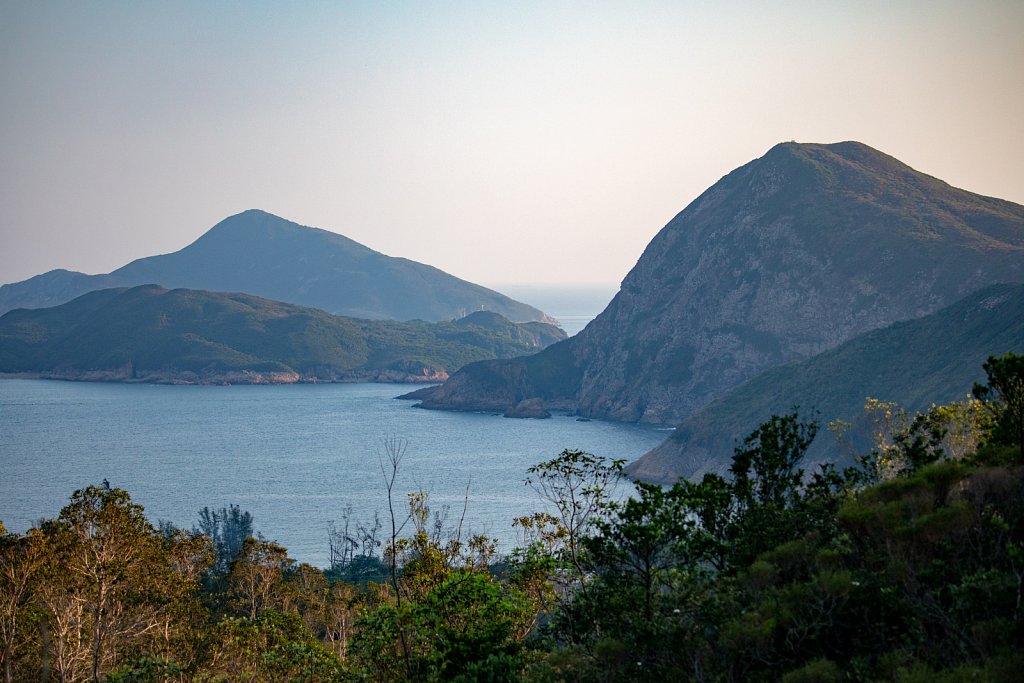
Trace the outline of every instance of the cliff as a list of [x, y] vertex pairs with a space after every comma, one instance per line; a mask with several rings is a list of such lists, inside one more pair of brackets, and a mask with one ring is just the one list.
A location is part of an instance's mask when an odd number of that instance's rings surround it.
[[469, 365], [435, 390], [420, 393], [424, 408], [505, 410], [525, 399], [542, 398], [546, 406], [575, 408], [585, 417], [675, 425], [729, 390], [769, 368], [820, 353], [868, 331], [929, 314], [989, 284], [1024, 280], [1024, 206], [959, 190], [858, 142], [833, 144], [785, 143], [727, 175], [684, 209], [654, 237], [608, 307], [581, 333], [527, 359]]

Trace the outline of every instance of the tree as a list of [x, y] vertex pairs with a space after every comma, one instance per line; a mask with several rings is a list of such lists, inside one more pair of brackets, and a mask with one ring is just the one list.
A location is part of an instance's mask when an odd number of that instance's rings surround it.
[[984, 403], [969, 393], [961, 400], [942, 405], [933, 405], [928, 412], [929, 419], [941, 425], [945, 432], [942, 444], [943, 451], [955, 460], [960, 460], [975, 453], [992, 427], [990, 414], [986, 409]]
[[216, 558], [212, 571], [219, 576], [225, 576], [230, 569], [232, 563], [242, 549], [245, 540], [253, 535], [253, 517], [249, 512], [241, 510], [238, 505], [232, 504], [226, 508], [222, 507], [219, 511], [204, 507], [199, 513], [199, 525], [197, 531], [212, 539], [216, 553]]
[[23, 615], [32, 596], [32, 590], [45, 563], [47, 550], [45, 537], [37, 529], [32, 529], [25, 536], [8, 535], [0, 524], [0, 644], [2, 648], [0, 655], [5, 683], [13, 683], [14, 644], [19, 630], [19, 616]]
[[636, 484], [638, 496], [627, 499], [620, 504], [612, 504], [610, 514], [596, 521], [596, 533], [585, 540], [590, 562], [606, 582], [626, 586], [637, 586], [641, 599], [638, 616], [649, 623], [654, 619], [654, 605], [657, 593], [669, 585], [668, 575], [674, 567], [690, 565], [694, 561], [689, 543], [695, 520], [686, 504], [685, 495], [686, 488], [679, 484], [668, 490], [656, 485], [641, 483]]
[[[390, 522], [390, 535], [386, 553], [388, 559], [391, 585], [394, 591], [394, 598], [400, 613], [402, 605], [401, 589], [398, 579], [398, 551], [397, 546], [400, 533], [408, 519], [398, 522], [394, 499], [394, 489], [401, 463], [408, 448], [408, 442], [398, 437], [391, 437], [383, 440], [377, 455], [386, 492]], [[401, 650], [406, 672], [411, 675], [413, 667], [408, 641], [405, 630], [400, 621], [396, 621], [398, 628], [398, 639], [401, 645]]]
[[335, 581], [330, 586], [325, 604], [324, 620], [322, 640], [342, 659], [347, 658], [348, 654], [349, 644], [355, 632], [355, 623], [362, 606], [361, 596], [351, 584], [341, 581]]
[[37, 593], [47, 621], [53, 666], [61, 680], [101, 680], [127, 650], [145, 648], [168, 631], [169, 613], [195, 589], [195, 582], [175, 572], [162, 537], [146, 519], [142, 507], [132, 502], [127, 493], [104, 482], [103, 486], [91, 486], [75, 492], [57, 520], [42, 525], [49, 549]]
[[761, 507], [782, 508], [791, 500], [801, 481], [803, 472], [797, 466], [818, 431], [817, 421], [806, 423], [801, 422], [798, 414], [794, 412], [780, 417], [775, 415], [746, 437], [742, 445], [736, 449], [730, 471], [733, 476], [733, 488], [738, 502], [745, 508]]
[[1015, 447], [1018, 451], [1018, 458], [1024, 458], [1024, 355], [1006, 353], [1003, 357], [990, 356], [983, 365], [988, 381], [987, 385], [975, 384], [973, 392], [976, 397], [984, 401], [996, 420], [996, 424], [993, 436], [997, 442]]
[[287, 569], [292, 565], [293, 561], [287, 557], [287, 550], [278, 544], [260, 539], [250, 537], [244, 540], [241, 550], [232, 565], [228, 578], [228, 585], [240, 610], [253, 620], [266, 609], [272, 607]]
[[342, 510], [340, 527], [331, 522], [328, 529], [329, 554], [331, 571], [337, 574], [349, 573], [354, 566], [376, 564], [368, 560], [377, 560], [377, 553], [382, 544], [378, 537], [383, 526], [379, 514], [375, 511], [372, 524], [366, 524], [354, 518], [352, 506], [348, 505]]
[[808, 522], [797, 508], [802, 496], [804, 472], [798, 465], [819, 429], [817, 421], [803, 422], [796, 411], [782, 416], [774, 415], [749, 435], [735, 451], [730, 471], [733, 476], [730, 486], [734, 505], [733, 520], [728, 527], [728, 572], [744, 568], [762, 552], [788, 540], [798, 537], [807, 530]]
[[453, 572], [412, 607], [412, 620], [423, 639], [429, 639], [429, 647], [423, 650], [424, 664], [423, 669], [440, 678], [449, 679], [464, 674], [472, 664], [478, 665], [497, 655], [513, 655], [520, 650], [520, 641], [515, 635], [520, 632], [521, 622], [526, 618], [524, 604], [519, 595], [506, 584], [501, 584], [484, 571], [459, 570]]
[[395, 572], [393, 586], [367, 598], [372, 606], [358, 619], [351, 643], [352, 656], [382, 681], [449, 680], [461, 675], [483, 676], [492, 657], [515, 656], [536, 618], [535, 604], [515, 582], [501, 581], [491, 573], [495, 543], [483, 535], [462, 540], [461, 522], [449, 528], [444, 513], [432, 515], [425, 492], [408, 494], [408, 519], [412, 524], [412, 534], [389, 541], [387, 554]]
[[314, 638], [298, 615], [269, 609], [256, 618], [236, 617], [224, 619], [214, 626], [210, 635], [210, 659], [205, 664], [198, 681], [246, 681], [252, 683], [275, 683], [279, 681], [306, 681], [310, 683], [326, 683], [347, 680], [345, 665], [334, 653], [324, 647]]
[[691, 546], [694, 553], [703, 562], [709, 563], [718, 572], [725, 571], [728, 561], [732, 527], [735, 523], [737, 514], [737, 506], [731, 483], [716, 473], [706, 473], [700, 482], [696, 483], [685, 481], [677, 483], [686, 490], [689, 512], [694, 516], [698, 523], [692, 531]]
[[583, 540], [597, 516], [605, 509], [622, 477], [624, 460], [614, 460], [577, 450], [565, 449], [555, 458], [529, 468], [526, 483], [537, 491], [543, 499], [554, 507], [554, 516], [563, 531], [564, 549], [569, 565], [574, 569], [579, 580], [584, 581], [586, 573], [582, 558]]

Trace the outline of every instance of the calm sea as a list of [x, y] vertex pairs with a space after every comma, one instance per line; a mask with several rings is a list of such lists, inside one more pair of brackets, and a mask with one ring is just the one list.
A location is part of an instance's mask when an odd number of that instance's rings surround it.
[[515, 299], [532, 305], [559, 320], [563, 329], [571, 336], [578, 332], [604, 309], [618, 290], [618, 285], [611, 284], [597, 285], [556, 286], [529, 284], [496, 284], [493, 288]]
[[198, 509], [236, 504], [253, 513], [257, 530], [289, 548], [291, 557], [323, 567], [328, 561], [327, 527], [348, 505], [364, 520], [387, 507], [378, 457], [383, 439], [397, 436], [409, 443], [396, 488], [399, 493], [426, 490], [434, 509], [450, 505], [456, 517], [469, 487], [468, 527], [498, 537], [505, 552], [515, 544], [511, 518], [543, 507], [541, 500], [523, 483], [527, 468], [570, 447], [631, 461], [659, 443], [667, 434], [651, 427], [587, 421], [560, 414], [549, 420], [516, 420], [488, 414], [425, 411], [393, 398], [413, 388], [407, 385], [362, 384], [200, 387], [79, 383], [36, 380], [0, 380], [0, 518], [10, 531], [23, 532], [39, 518], [56, 516], [74, 490], [104, 480], [128, 490], [153, 521], [163, 519], [188, 528], [196, 524]]

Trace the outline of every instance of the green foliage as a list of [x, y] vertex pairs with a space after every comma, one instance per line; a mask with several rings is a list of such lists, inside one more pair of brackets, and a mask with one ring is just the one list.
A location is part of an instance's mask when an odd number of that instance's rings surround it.
[[503, 581], [492, 572], [494, 541], [477, 535], [464, 541], [457, 532], [444, 537], [442, 518], [437, 516], [432, 524], [426, 493], [409, 494], [409, 518], [414, 529], [408, 537], [393, 538], [386, 553], [400, 570], [400, 575], [374, 598], [374, 605], [359, 618], [352, 644], [352, 658], [381, 681], [470, 679], [474, 676], [497, 676], [510, 667], [517, 669], [522, 640], [528, 635], [537, 618], [542, 599], [536, 593], [536, 569], [525, 566], [513, 567], [513, 576]]
[[[426, 493], [408, 495], [406, 536], [393, 532], [385, 547], [389, 583], [347, 583], [289, 558], [284, 547], [250, 535], [241, 542], [223, 582], [203, 581], [225, 539], [152, 526], [126, 492], [106, 485], [78, 490], [59, 516], [24, 535], [0, 534], [0, 631], [6, 680], [36, 680], [44, 670], [60, 680], [161, 681], [544, 681], [1013, 681], [1019, 679], [1024, 645], [1024, 465], [988, 465], [978, 454], [950, 452], [949, 425], [980, 406], [969, 402], [911, 417], [892, 404], [873, 403], [880, 427], [874, 461], [863, 471], [822, 467], [809, 476], [799, 467], [818, 427], [795, 413], [770, 418], [735, 449], [731, 480], [714, 474], [664, 487], [640, 483], [629, 499], [612, 495], [623, 463], [569, 449], [529, 470], [529, 481], [551, 508], [514, 521], [522, 541], [514, 555], [496, 562], [494, 541], [445, 530], [444, 516], [430, 510]], [[246, 515], [226, 510], [202, 516], [213, 536], [224, 536], [224, 518], [245, 529]], [[391, 462], [397, 469], [403, 445], [391, 441]], [[365, 547], [375, 548], [376, 524]]]
[[782, 678], [782, 683], [837, 683], [845, 679], [841, 670], [835, 663], [827, 659], [823, 658], [813, 661], [800, 668], [785, 674]]
[[35, 604], [34, 587], [48, 564], [46, 537], [36, 529], [23, 536], [9, 535], [4, 529], [0, 539], [0, 660], [5, 682], [13, 680], [14, 671], [19, 668], [17, 660], [23, 655], [26, 649], [23, 644], [40, 616]]
[[280, 600], [279, 593], [282, 582], [293, 564], [293, 560], [287, 557], [287, 550], [278, 544], [255, 538], [249, 537], [244, 542], [231, 566], [227, 581], [233, 604], [239, 613], [248, 615], [250, 619], [254, 619]]
[[220, 621], [211, 632], [208, 659], [196, 681], [215, 683], [232, 681], [271, 682], [286, 680], [322, 683], [346, 680], [346, 668], [340, 660], [312, 637], [299, 615], [268, 610], [256, 618], [227, 618]]
[[251, 513], [241, 510], [239, 506], [233, 504], [218, 510], [211, 510], [208, 506], [199, 511], [199, 525], [196, 531], [207, 536], [212, 540], [216, 553], [216, 559], [211, 569], [214, 574], [224, 576], [229, 572], [232, 563], [241, 551], [245, 540], [253, 534], [253, 519]]
[[817, 432], [818, 422], [802, 422], [798, 414], [794, 412], [783, 416], [774, 416], [749, 435], [736, 450], [730, 471], [733, 476], [730, 488], [736, 511], [733, 525], [729, 533], [730, 561], [733, 568], [746, 566], [759, 554], [809, 530], [810, 522], [802, 512], [804, 471], [798, 466]]
[[817, 422], [800, 423], [798, 413], [783, 416], [773, 416], [745, 439], [742, 445], [736, 449], [730, 472], [733, 476], [733, 491], [743, 509], [760, 507], [781, 509], [790, 502], [802, 479], [802, 470], [796, 468], [819, 429]]
[[976, 397], [984, 401], [995, 419], [995, 427], [991, 435], [992, 443], [1017, 447], [1019, 460], [1024, 462], [1024, 355], [1007, 353], [1001, 357], [989, 356], [983, 366], [988, 378], [987, 386], [976, 384], [973, 392]]
[[563, 679], [594, 677], [597, 670], [607, 680], [846, 680], [892, 680], [914, 671], [985, 676], [992, 663], [1024, 641], [1022, 600], [1024, 577], [1024, 469], [978, 468], [969, 452], [947, 459], [948, 427], [964, 411], [934, 407], [928, 413], [905, 420], [889, 431], [887, 458], [903, 464], [882, 484], [864, 486], [874, 475], [825, 467], [808, 477], [798, 466], [816, 432], [816, 423], [803, 423], [795, 413], [770, 419], [742, 442], [733, 460], [731, 481], [709, 474], [700, 483], [680, 482], [670, 488], [641, 485], [632, 500], [606, 505], [586, 541], [587, 590], [577, 588], [571, 601], [558, 602], [548, 641], [576, 654], [568, 658], [550, 657], [546, 664]]
[[359, 555], [342, 564], [336, 566], [324, 572], [332, 579], [363, 586], [370, 582], [381, 583], [386, 581], [389, 569], [385, 561], [378, 557]]
[[443, 678], [467, 673], [470, 664], [478, 665], [495, 655], [513, 655], [518, 649], [518, 644], [514, 637], [521, 618], [522, 607], [512, 593], [485, 574], [464, 571], [455, 573], [425, 596], [424, 600], [412, 608], [412, 620], [421, 632], [429, 634], [432, 642], [425, 661], [426, 669]]
[[[352, 647], [355, 658], [365, 664], [383, 680], [404, 680], [430, 677], [445, 680], [479, 669], [494, 657], [515, 655], [520, 648], [518, 635], [522, 625], [525, 603], [518, 598], [516, 592], [484, 573], [461, 570], [452, 573], [415, 602], [406, 602], [399, 606], [387, 604], [370, 611], [358, 621], [358, 631]], [[403, 636], [411, 653], [406, 663], [398, 646]]]
[[54, 373], [58, 376], [82, 377], [99, 371], [101, 379], [172, 380], [204, 381], [235, 372], [234, 381], [246, 381], [241, 372], [292, 373], [323, 380], [427, 378], [438, 373], [450, 373], [470, 362], [491, 358], [527, 355], [565, 336], [559, 329], [538, 323], [515, 324], [495, 314], [475, 314], [459, 321], [438, 323], [359, 320], [246, 295], [144, 286], [135, 288], [96, 291], [59, 307], [16, 311], [0, 319], [0, 371]]
[[582, 580], [585, 574], [582, 555], [582, 541], [594, 522], [608, 504], [622, 476], [624, 460], [614, 460], [577, 450], [567, 449], [554, 458], [529, 468], [526, 483], [535, 489], [544, 500], [555, 507], [554, 519], [561, 531], [561, 536], [564, 540], [563, 556], [577, 573], [577, 578]]
[[182, 677], [186, 672], [182, 666], [173, 660], [165, 660], [143, 657], [112, 672], [104, 679], [109, 683], [160, 683]]
[[[713, 459], [713, 469], [725, 471], [735, 442], [754, 430], [771, 415], [787, 409], [796, 401], [829, 419], [840, 418], [851, 426], [849, 449], [837, 451], [829, 439], [819, 439], [808, 449], [811, 461], [829, 460], [842, 466], [855, 465], [855, 455], [875, 446], [863, 422], [865, 396], [874, 396], [903, 406], [909, 413], [926, 412], [933, 403], [963, 402], [965, 391], [983, 376], [981, 366], [994, 348], [1024, 354], [1024, 284], [990, 286], [928, 316], [869, 332], [813, 357], [771, 368], [723, 395], [684, 420], [661, 451], [656, 468], [635, 471], [646, 479], [647, 472], [667, 472], [658, 482], [671, 484], [678, 476], [691, 476], [691, 471], [683, 471], [678, 463], [691, 462], [681, 454], [706, 449]], [[962, 420], [974, 421], [968, 409], [963, 417], [947, 421], [948, 438], [942, 449], [957, 458], [977, 448]]]

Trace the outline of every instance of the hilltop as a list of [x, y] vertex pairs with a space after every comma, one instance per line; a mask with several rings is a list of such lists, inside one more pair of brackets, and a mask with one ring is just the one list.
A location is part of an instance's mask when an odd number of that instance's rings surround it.
[[818, 354], [866, 332], [932, 313], [989, 284], [1024, 281], [1024, 206], [958, 189], [858, 142], [832, 144], [783, 143], [721, 179], [677, 215], [652, 240], [608, 307], [581, 333], [527, 359], [495, 361], [467, 366], [440, 387], [416, 393], [425, 408], [503, 410], [526, 399], [541, 398], [546, 406], [574, 410], [587, 417], [675, 425], [723, 394], [770, 368]]
[[92, 290], [156, 283], [164, 287], [247, 293], [269, 299], [317, 308], [337, 315], [374, 319], [443, 321], [481, 310], [493, 311], [515, 322], [537, 321], [554, 322], [541, 311], [484, 287], [460, 279], [431, 266], [403, 258], [387, 256], [334, 232], [306, 227], [260, 210], [249, 210], [221, 221], [191, 244], [174, 253], [138, 259], [106, 275], [89, 275], [58, 269], [21, 282], [0, 286], [0, 314], [16, 308], [35, 308], [59, 305]]

